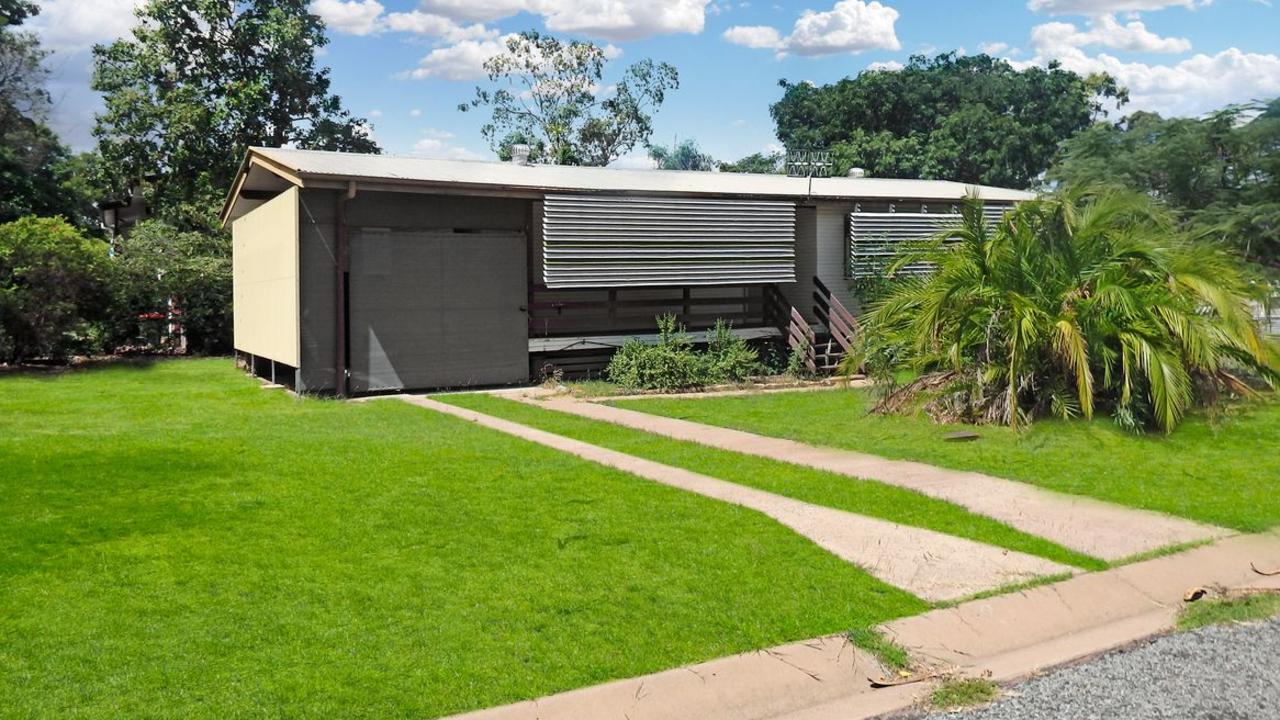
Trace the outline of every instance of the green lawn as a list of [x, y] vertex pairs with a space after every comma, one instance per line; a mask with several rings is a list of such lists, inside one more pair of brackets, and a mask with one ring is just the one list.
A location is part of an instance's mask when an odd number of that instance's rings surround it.
[[[1000, 427], [939, 426], [922, 417], [868, 415], [868, 396], [864, 390], [834, 390], [830, 391], [693, 399], [647, 399], [615, 402], [620, 407], [895, 458], [917, 460], [951, 468], [980, 471], [1057, 490], [1165, 512], [1245, 531], [1260, 531], [1280, 524], [1280, 403], [1256, 402], [1232, 406], [1215, 422], [1202, 415], [1190, 417], [1170, 436], [1137, 436], [1123, 431], [1106, 419], [1091, 421], [1040, 421], [1023, 433]], [[982, 439], [966, 443], [944, 442], [942, 434], [960, 428], [977, 430]]]
[[938, 531], [1033, 554], [1078, 567], [1097, 570], [1107, 564], [944, 501], [898, 487], [685, 442], [484, 394], [435, 395], [437, 400], [493, 415], [593, 444], [812, 503]]
[[424, 718], [530, 697], [801, 638], [863, 627], [926, 609], [926, 603], [880, 583], [762, 515], [633, 477], [393, 400], [356, 404], [297, 399], [261, 388], [222, 360], [196, 360], [0, 379], [0, 716], [30, 718]]

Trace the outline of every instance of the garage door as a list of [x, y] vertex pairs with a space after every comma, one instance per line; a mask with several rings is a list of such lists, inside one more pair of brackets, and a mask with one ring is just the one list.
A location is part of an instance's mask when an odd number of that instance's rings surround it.
[[526, 381], [528, 376], [527, 316], [523, 309], [527, 299], [526, 243], [523, 232], [382, 232], [365, 230], [354, 234], [350, 243], [350, 279], [349, 298], [351, 389], [358, 392], [500, 384]]

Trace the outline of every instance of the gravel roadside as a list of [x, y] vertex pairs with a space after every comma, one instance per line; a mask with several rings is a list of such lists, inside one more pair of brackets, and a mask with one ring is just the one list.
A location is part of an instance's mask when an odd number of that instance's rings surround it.
[[925, 720], [1184, 720], [1275, 720], [1280, 718], [1280, 618], [1264, 622], [1212, 627], [1158, 638], [1148, 643], [1109, 654], [1092, 661], [1056, 671], [1008, 689], [999, 700], [987, 707], [960, 713], [934, 713]]

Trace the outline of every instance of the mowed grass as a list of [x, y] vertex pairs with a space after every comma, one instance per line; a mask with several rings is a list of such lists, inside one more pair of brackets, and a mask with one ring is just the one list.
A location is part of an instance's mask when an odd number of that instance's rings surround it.
[[425, 718], [503, 703], [789, 641], [862, 627], [926, 609], [926, 603], [876, 580], [760, 514], [633, 477], [429, 411], [391, 400], [357, 404], [295, 399], [279, 391], [264, 391], [222, 359], [0, 378], [0, 716], [31, 718]]
[[895, 486], [677, 440], [485, 394], [472, 393], [434, 396], [438, 400], [618, 451], [807, 502], [933, 530], [1036, 555], [1085, 569], [1101, 569], [1107, 563], [1013, 528], [950, 503]]
[[[620, 407], [894, 458], [916, 460], [950, 468], [971, 470], [1135, 507], [1155, 510], [1244, 531], [1261, 531], [1280, 524], [1280, 403], [1261, 401], [1231, 405], [1216, 419], [1198, 413], [1189, 418], [1170, 435], [1133, 435], [1106, 419], [1069, 421], [1041, 420], [1022, 433], [1007, 428], [936, 425], [924, 417], [870, 415], [867, 390], [842, 389], [829, 391], [692, 399], [648, 399], [615, 402]], [[944, 433], [960, 429], [975, 430], [981, 438], [970, 442], [944, 442]]]

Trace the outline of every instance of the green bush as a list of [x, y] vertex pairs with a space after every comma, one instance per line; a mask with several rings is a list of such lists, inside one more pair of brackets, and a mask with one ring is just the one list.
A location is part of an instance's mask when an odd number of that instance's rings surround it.
[[224, 233], [181, 231], [163, 221], [151, 220], [139, 224], [120, 242], [120, 250], [114, 260], [112, 287], [114, 297], [112, 337], [117, 344], [135, 344], [144, 333], [139, 326], [139, 317], [149, 313], [167, 313], [171, 298], [178, 309], [189, 352], [211, 354], [229, 351], [231, 343], [232, 288], [230, 242]]
[[99, 340], [94, 324], [105, 308], [107, 247], [104, 243], [87, 238], [62, 218], [29, 216], [0, 225], [0, 360], [13, 362], [39, 358], [60, 360], [73, 353], [96, 351]]
[[998, 223], [988, 222], [977, 199], [965, 201], [961, 222], [896, 258], [890, 270], [924, 261], [935, 268], [929, 275], [896, 280], [890, 293], [862, 317], [866, 351], [846, 356], [846, 371], [863, 361], [873, 368], [884, 361], [901, 363], [891, 372], [912, 371], [917, 377], [876, 405], [880, 412], [913, 411], [921, 404], [934, 420], [998, 423], [1018, 427], [1039, 416], [1092, 417], [1096, 410], [1109, 414], [1125, 428], [1171, 431], [1194, 404], [1213, 402], [1221, 393], [1252, 395], [1256, 385], [1280, 386], [1280, 344], [1262, 335], [1249, 310], [1250, 287], [1235, 258], [1214, 245], [1184, 234], [1166, 209], [1146, 194], [1107, 188], [1065, 188], [1052, 195], [1021, 203]]
[[640, 389], [672, 390], [699, 387], [718, 383], [742, 381], [759, 372], [761, 367], [757, 353], [743, 340], [733, 335], [730, 326], [720, 320], [708, 334], [706, 352], [695, 351], [693, 341], [671, 314], [657, 317], [659, 341], [657, 345], [648, 345], [633, 339], [628, 340], [613, 356], [606, 371], [610, 380], [627, 388]]
[[707, 333], [707, 352], [702, 356], [707, 383], [717, 383], [740, 382], [760, 373], [763, 369], [758, 352], [749, 345], [747, 341], [733, 334], [731, 325], [722, 320], [718, 320], [714, 328]]

